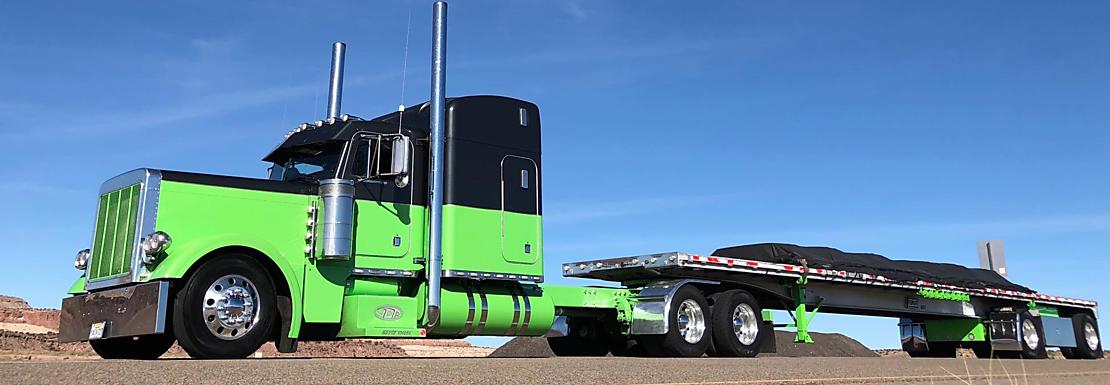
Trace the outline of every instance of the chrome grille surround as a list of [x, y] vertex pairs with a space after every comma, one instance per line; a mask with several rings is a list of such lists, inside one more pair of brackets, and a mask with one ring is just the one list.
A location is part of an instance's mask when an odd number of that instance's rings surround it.
[[103, 183], [98, 194], [98, 209], [96, 220], [97, 226], [101, 226], [100, 200], [104, 195], [138, 184], [138, 199], [134, 227], [126, 230], [130, 232], [130, 242], [126, 243], [128, 269], [124, 273], [113, 275], [92, 277], [90, 273], [102, 256], [97, 254], [97, 230], [93, 230], [92, 253], [85, 271], [86, 282], [85, 289], [90, 291], [140, 281], [149, 273], [142, 261], [141, 243], [143, 238], [154, 231], [157, 213], [157, 208], [161, 177], [161, 171], [152, 169], [137, 169], [116, 176]]

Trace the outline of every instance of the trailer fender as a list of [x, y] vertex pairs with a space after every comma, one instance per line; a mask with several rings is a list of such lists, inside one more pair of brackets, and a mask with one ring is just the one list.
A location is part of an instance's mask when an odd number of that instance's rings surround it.
[[654, 335], [667, 333], [669, 329], [668, 318], [672, 298], [679, 289], [688, 284], [699, 284], [716, 285], [720, 282], [692, 279], [684, 279], [680, 280], [669, 280], [653, 282], [640, 288], [633, 307], [630, 334], [637, 335]]

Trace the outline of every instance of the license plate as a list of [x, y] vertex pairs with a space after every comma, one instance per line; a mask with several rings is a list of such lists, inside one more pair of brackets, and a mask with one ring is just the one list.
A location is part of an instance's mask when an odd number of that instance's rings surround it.
[[100, 339], [103, 338], [106, 324], [106, 322], [98, 322], [91, 325], [88, 338], [90, 340]]

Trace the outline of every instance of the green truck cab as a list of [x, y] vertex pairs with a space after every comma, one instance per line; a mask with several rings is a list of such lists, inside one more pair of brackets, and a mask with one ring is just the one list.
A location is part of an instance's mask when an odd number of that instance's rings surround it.
[[[263, 160], [273, 163], [268, 180], [140, 168], [113, 178], [102, 186], [92, 246], [78, 257], [85, 273], [64, 303], [63, 340], [90, 340], [106, 356], [136, 351], [135, 344], [152, 345], [175, 336], [190, 354], [203, 357], [233, 357], [247, 355], [266, 340], [279, 340], [282, 350], [293, 351], [296, 339], [328, 339], [352, 337], [455, 337], [473, 335], [541, 335], [549, 331], [556, 313], [553, 298], [538, 284], [543, 281], [542, 211], [539, 112], [536, 104], [500, 96], [474, 96], [446, 99], [446, 143], [442, 221], [441, 313], [432, 328], [427, 312], [429, 109], [426, 103], [366, 121], [347, 115], [297, 127]], [[119, 300], [122, 291], [144, 294], [161, 304], [141, 307], [149, 313], [108, 319], [97, 313], [103, 301]]]

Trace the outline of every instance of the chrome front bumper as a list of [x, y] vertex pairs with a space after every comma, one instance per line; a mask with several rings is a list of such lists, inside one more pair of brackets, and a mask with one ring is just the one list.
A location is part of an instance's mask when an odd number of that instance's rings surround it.
[[164, 280], [67, 297], [63, 300], [58, 340], [62, 342], [70, 342], [85, 341], [97, 335], [89, 335], [93, 325], [98, 324], [99, 338], [110, 338], [164, 333], [166, 329], [166, 321], [168, 310], [169, 283]]

